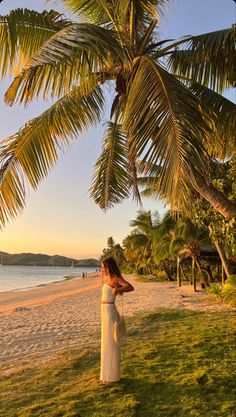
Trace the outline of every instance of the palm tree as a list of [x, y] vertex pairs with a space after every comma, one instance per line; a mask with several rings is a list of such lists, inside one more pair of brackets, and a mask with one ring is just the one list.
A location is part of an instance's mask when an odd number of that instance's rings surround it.
[[114, 257], [114, 258], [117, 262], [120, 268], [122, 267], [125, 259], [124, 258], [124, 251], [121, 245], [120, 244], [116, 244], [113, 238], [113, 237], [110, 236], [107, 240], [107, 248], [104, 248], [100, 260], [102, 263], [102, 259], [109, 257]]
[[139, 273], [139, 272], [150, 274], [149, 263], [150, 255], [147, 251], [146, 244], [147, 246], [147, 240], [145, 236], [141, 236], [138, 234], [131, 232], [123, 241], [124, 253], [127, 265]]
[[[38, 97], [58, 99], [51, 107], [42, 114], [26, 123], [17, 133], [1, 143], [0, 162], [0, 224], [4, 225], [21, 211], [25, 204], [27, 182], [35, 189], [57, 161], [59, 152], [90, 125], [98, 123], [101, 119], [105, 108], [104, 84], [109, 84], [114, 91], [109, 120], [105, 131], [102, 152], [96, 164], [90, 194], [103, 210], [120, 202], [133, 191], [135, 198], [140, 199], [137, 183], [137, 162], [140, 158], [150, 167], [154, 164], [159, 165], [159, 195], [176, 208], [183, 199], [190, 185], [199, 191], [223, 216], [228, 217], [236, 212], [236, 205], [211, 185], [208, 180], [210, 169], [210, 156], [221, 156], [223, 147], [228, 152], [235, 144], [235, 106], [221, 97], [222, 91], [234, 84], [234, 29], [230, 28], [197, 36], [189, 36], [176, 41], [159, 38], [158, 31], [160, 16], [169, 0], [61, 0], [78, 17], [78, 21], [70, 21], [54, 11], [38, 13], [27, 9], [17, 9], [0, 18], [0, 39], [1, 49], [0, 64], [1, 76], [14, 72], [15, 76], [5, 95], [5, 102], [11, 106], [16, 102], [26, 105]], [[145, 172], [152, 176], [151, 167]]]
[[[234, 249], [234, 244], [236, 233], [233, 233], [236, 220], [235, 216], [229, 219], [225, 219], [218, 215], [212, 207], [193, 189], [189, 188], [188, 191], [188, 204], [181, 206], [181, 214], [188, 218], [199, 227], [207, 229], [215, 246], [221, 260], [226, 276], [229, 277], [229, 263], [227, 259], [227, 251], [229, 256]], [[234, 182], [235, 174], [235, 156], [232, 156], [231, 160], [225, 163], [221, 163], [215, 160], [212, 160], [212, 173], [211, 182], [219, 180], [222, 188], [222, 182], [224, 185], [222, 192], [227, 196], [235, 197], [235, 180]], [[141, 190], [140, 195], [147, 198], [158, 198], [159, 182], [159, 166], [152, 166], [152, 176], [142, 176], [138, 177], [138, 184]], [[226, 229], [228, 231], [227, 236], [225, 233]], [[214, 231], [212, 225], [212, 220], [214, 225]], [[139, 174], [142, 174], [141, 169]], [[205, 207], [204, 212], [202, 207]]]
[[112, 252], [114, 248], [115, 244], [115, 242], [113, 238], [113, 237], [110, 236], [107, 240], [107, 244], [108, 250]]
[[203, 287], [209, 286], [209, 283], [205, 281], [203, 268], [200, 257], [200, 251], [202, 247], [211, 244], [211, 240], [207, 231], [198, 228], [188, 219], [180, 217], [176, 219], [170, 216], [169, 211], [164, 217], [158, 228], [154, 232], [153, 244], [154, 246], [154, 258], [158, 261], [171, 257], [177, 257], [177, 264], [179, 264], [179, 257], [182, 255], [191, 257], [197, 266], [200, 276], [200, 280]]
[[138, 270], [142, 270], [149, 274], [152, 272], [153, 261], [152, 254], [153, 236], [153, 232], [159, 223], [159, 216], [157, 212], [152, 216], [151, 211], [139, 211], [136, 219], [130, 222], [130, 226], [134, 228], [130, 234], [124, 239], [123, 244], [125, 250], [125, 254], [126, 260]]

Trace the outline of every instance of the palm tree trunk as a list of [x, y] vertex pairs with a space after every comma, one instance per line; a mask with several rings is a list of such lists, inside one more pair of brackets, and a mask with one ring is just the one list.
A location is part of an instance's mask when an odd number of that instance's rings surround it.
[[[225, 253], [224, 246], [215, 239], [213, 239], [215, 245], [220, 258], [226, 274], [227, 278], [228, 278], [230, 274], [229, 272], [227, 260]], [[211, 226], [207, 226], [211, 234], [212, 232], [212, 228]]]
[[202, 267], [203, 270], [207, 273], [208, 277], [208, 282], [214, 281], [213, 280], [213, 278], [210, 266], [209, 264], [207, 267]]
[[236, 213], [236, 203], [231, 201], [225, 197], [225, 195], [214, 187], [214, 186], [207, 181], [204, 176], [199, 173], [198, 171], [194, 171], [195, 181], [191, 180], [193, 186], [199, 193], [203, 198], [209, 202], [216, 211], [223, 215], [224, 218], [228, 218], [234, 216]]
[[215, 245], [221, 260], [222, 264], [223, 267], [227, 277], [228, 278], [230, 274], [229, 272], [227, 260], [223, 246], [218, 241], [214, 240], [214, 243]]
[[204, 272], [200, 263], [195, 255], [192, 255], [192, 257], [193, 257], [196, 264], [201, 275], [201, 279], [202, 283], [201, 284], [203, 288], [208, 287], [211, 285], [205, 280], [204, 276]]
[[196, 291], [196, 276], [195, 265], [195, 261], [193, 257], [192, 258], [192, 279], [191, 277], [192, 281], [194, 290], [195, 293]]
[[180, 264], [180, 270], [182, 275], [184, 279], [184, 280], [189, 282], [189, 280], [184, 271], [184, 269]]
[[181, 287], [181, 278], [180, 263], [180, 259], [178, 255], [177, 260], [177, 282], [179, 287]]
[[223, 264], [222, 265], [222, 288], [224, 286], [225, 282], [225, 272]]

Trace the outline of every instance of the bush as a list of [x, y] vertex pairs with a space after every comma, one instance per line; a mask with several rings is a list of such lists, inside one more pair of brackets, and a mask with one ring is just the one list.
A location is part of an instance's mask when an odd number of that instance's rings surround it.
[[122, 272], [122, 273], [127, 274], [131, 274], [136, 272], [135, 269], [135, 268], [129, 266], [125, 266], [121, 268]]
[[222, 289], [221, 285], [217, 284], [213, 285], [212, 286], [207, 288], [207, 293], [216, 297], [216, 298], [220, 298], [221, 300], [222, 296]]
[[231, 306], [235, 306], [236, 308], [236, 274], [234, 275], [230, 275], [225, 282], [225, 283], [222, 290], [222, 294], [224, 301], [226, 301]]

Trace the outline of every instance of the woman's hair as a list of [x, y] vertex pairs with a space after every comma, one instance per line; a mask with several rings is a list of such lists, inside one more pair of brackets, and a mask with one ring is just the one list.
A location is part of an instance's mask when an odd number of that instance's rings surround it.
[[112, 257], [110, 257], [103, 259], [103, 261], [102, 261], [104, 265], [108, 270], [110, 275], [114, 275], [120, 277], [121, 277], [121, 273], [117, 264], [114, 258]]

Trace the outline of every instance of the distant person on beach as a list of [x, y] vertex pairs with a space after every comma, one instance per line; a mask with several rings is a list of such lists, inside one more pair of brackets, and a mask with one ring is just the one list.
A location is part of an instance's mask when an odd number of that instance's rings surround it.
[[125, 292], [129, 292], [134, 290], [134, 287], [122, 277], [116, 262], [112, 257], [102, 260], [102, 290], [101, 313], [101, 358], [100, 379], [101, 383], [105, 384], [120, 381], [120, 345], [119, 340], [116, 340], [114, 334], [114, 328], [116, 319], [119, 314], [116, 308], [115, 303], [116, 296]]

